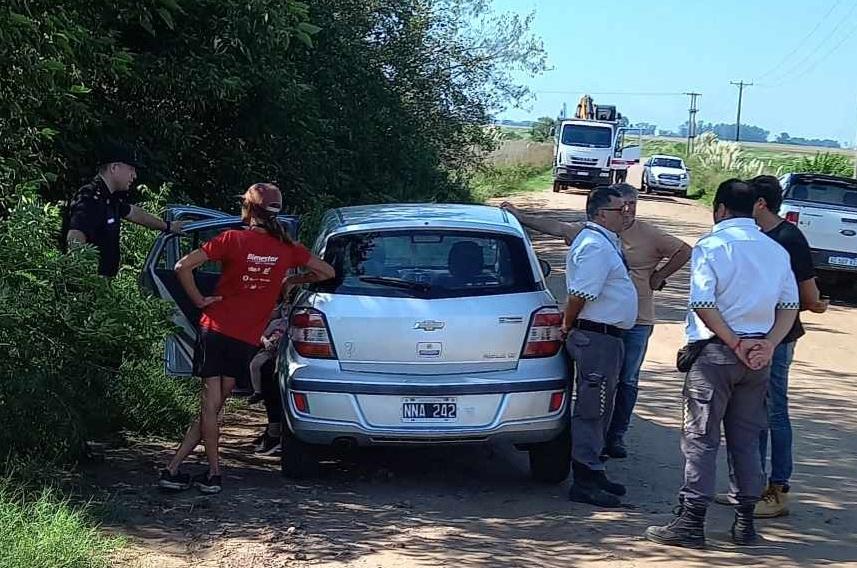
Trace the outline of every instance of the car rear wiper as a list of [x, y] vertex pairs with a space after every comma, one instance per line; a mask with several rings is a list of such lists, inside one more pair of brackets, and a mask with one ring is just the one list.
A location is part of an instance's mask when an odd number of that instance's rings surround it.
[[358, 280], [368, 283], [414, 290], [425, 292], [432, 288], [430, 283], [416, 282], [393, 277], [375, 276], [360, 276]]

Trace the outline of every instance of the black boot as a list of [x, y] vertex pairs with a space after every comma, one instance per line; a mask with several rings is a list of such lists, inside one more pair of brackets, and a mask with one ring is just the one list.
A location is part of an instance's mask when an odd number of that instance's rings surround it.
[[691, 548], [701, 548], [705, 546], [704, 524], [707, 505], [696, 502], [685, 501], [678, 508], [676, 518], [669, 524], [665, 526], [652, 526], [646, 529], [645, 538], [656, 543]]
[[591, 471], [594, 480], [602, 490], [613, 495], [620, 496], [624, 496], [626, 493], [626, 489], [624, 485], [610, 481], [607, 477], [605, 471], [601, 470], [602, 471]]
[[755, 503], [743, 503], [735, 506], [735, 519], [731, 528], [731, 535], [734, 543], [740, 545], [749, 545], [758, 541], [758, 535], [755, 530], [754, 525], [754, 521]]
[[608, 457], [616, 459], [623, 459], [627, 457], [627, 450], [622, 439], [620, 438], [616, 438], [608, 442], [602, 454], [607, 454]]
[[621, 502], [617, 497], [606, 492], [600, 486], [594, 474], [597, 473], [579, 463], [573, 463], [573, 483], [570, 488], [569, 493], [569, 498], [571, 501], [580, 502], [607, 508], [615, 508], [621, 506]]

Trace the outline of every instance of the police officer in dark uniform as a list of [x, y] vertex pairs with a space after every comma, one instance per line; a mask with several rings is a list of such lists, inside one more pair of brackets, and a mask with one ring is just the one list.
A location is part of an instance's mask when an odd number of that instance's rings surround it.
[[99, 275], [113, 277], [118, 273], [120, 262], [120, 230], [122, 218], [151, 229], [179, 233], [183, 223], [165, 221], [128, 202], [129, 191], [137, 176], [137, 171], [142, 165], [130, 149], [121, 145], [110, 145], [103, 150], [100, 157], [96, 176], [87, 184], [81, 187], [70, 202], [65, 237], [69, 249], [87, 243], [94, 245], [99, 250]]

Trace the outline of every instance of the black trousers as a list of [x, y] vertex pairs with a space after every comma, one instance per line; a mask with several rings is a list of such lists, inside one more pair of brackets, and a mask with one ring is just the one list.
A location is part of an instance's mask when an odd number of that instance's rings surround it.
[[275, 369], [275, 364], [274, 360], [270, 360], [261, 368], [261, 383], [263, 400], [267, 415], [268, 423], [279, 423], [283, 422], [283, 412], [282, 401], [279, 390], [279, 386]]

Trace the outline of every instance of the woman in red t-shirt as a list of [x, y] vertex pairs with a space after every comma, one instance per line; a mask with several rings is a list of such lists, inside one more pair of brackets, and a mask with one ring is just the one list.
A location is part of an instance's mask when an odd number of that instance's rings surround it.
[[[165, 489], [181, 490], [196, 485], [203, 493], [217, 493], [222, 489], [219, 464], [218, 447], [219, 432], [218, 414], [238, 380], [247, 381], [250, 361], [259, 348], [261, 336], [286, 281], [286, 274], [291, 268], [307, 267], [307, 274], [289, 278], [289, 285], [326, 280], [334, 276], [333, 268], [291, 239], [276, 217], [282, 207], [282, 196], [276, 185], [259, 183], [251, 186], [243, 196], [241, 218], [249, 227], [245, 229], [227, 230], [180, 260], [174, 267], [178, 278], [193, 303], [204, 311], [200, 320], [200, 336], [194, 359], [194, 374], [204, 379], [200, 416], [190, 427], [176, 455], [161, 473], [159, 485]], [[213, 296], [203, 297], [194, 281], [193, 270], [210, 260], [222, 262], [222, 275]], [[180, 464], [200, 442], [204, 443], [209, 471], [191, 478], [179, 471]]]

